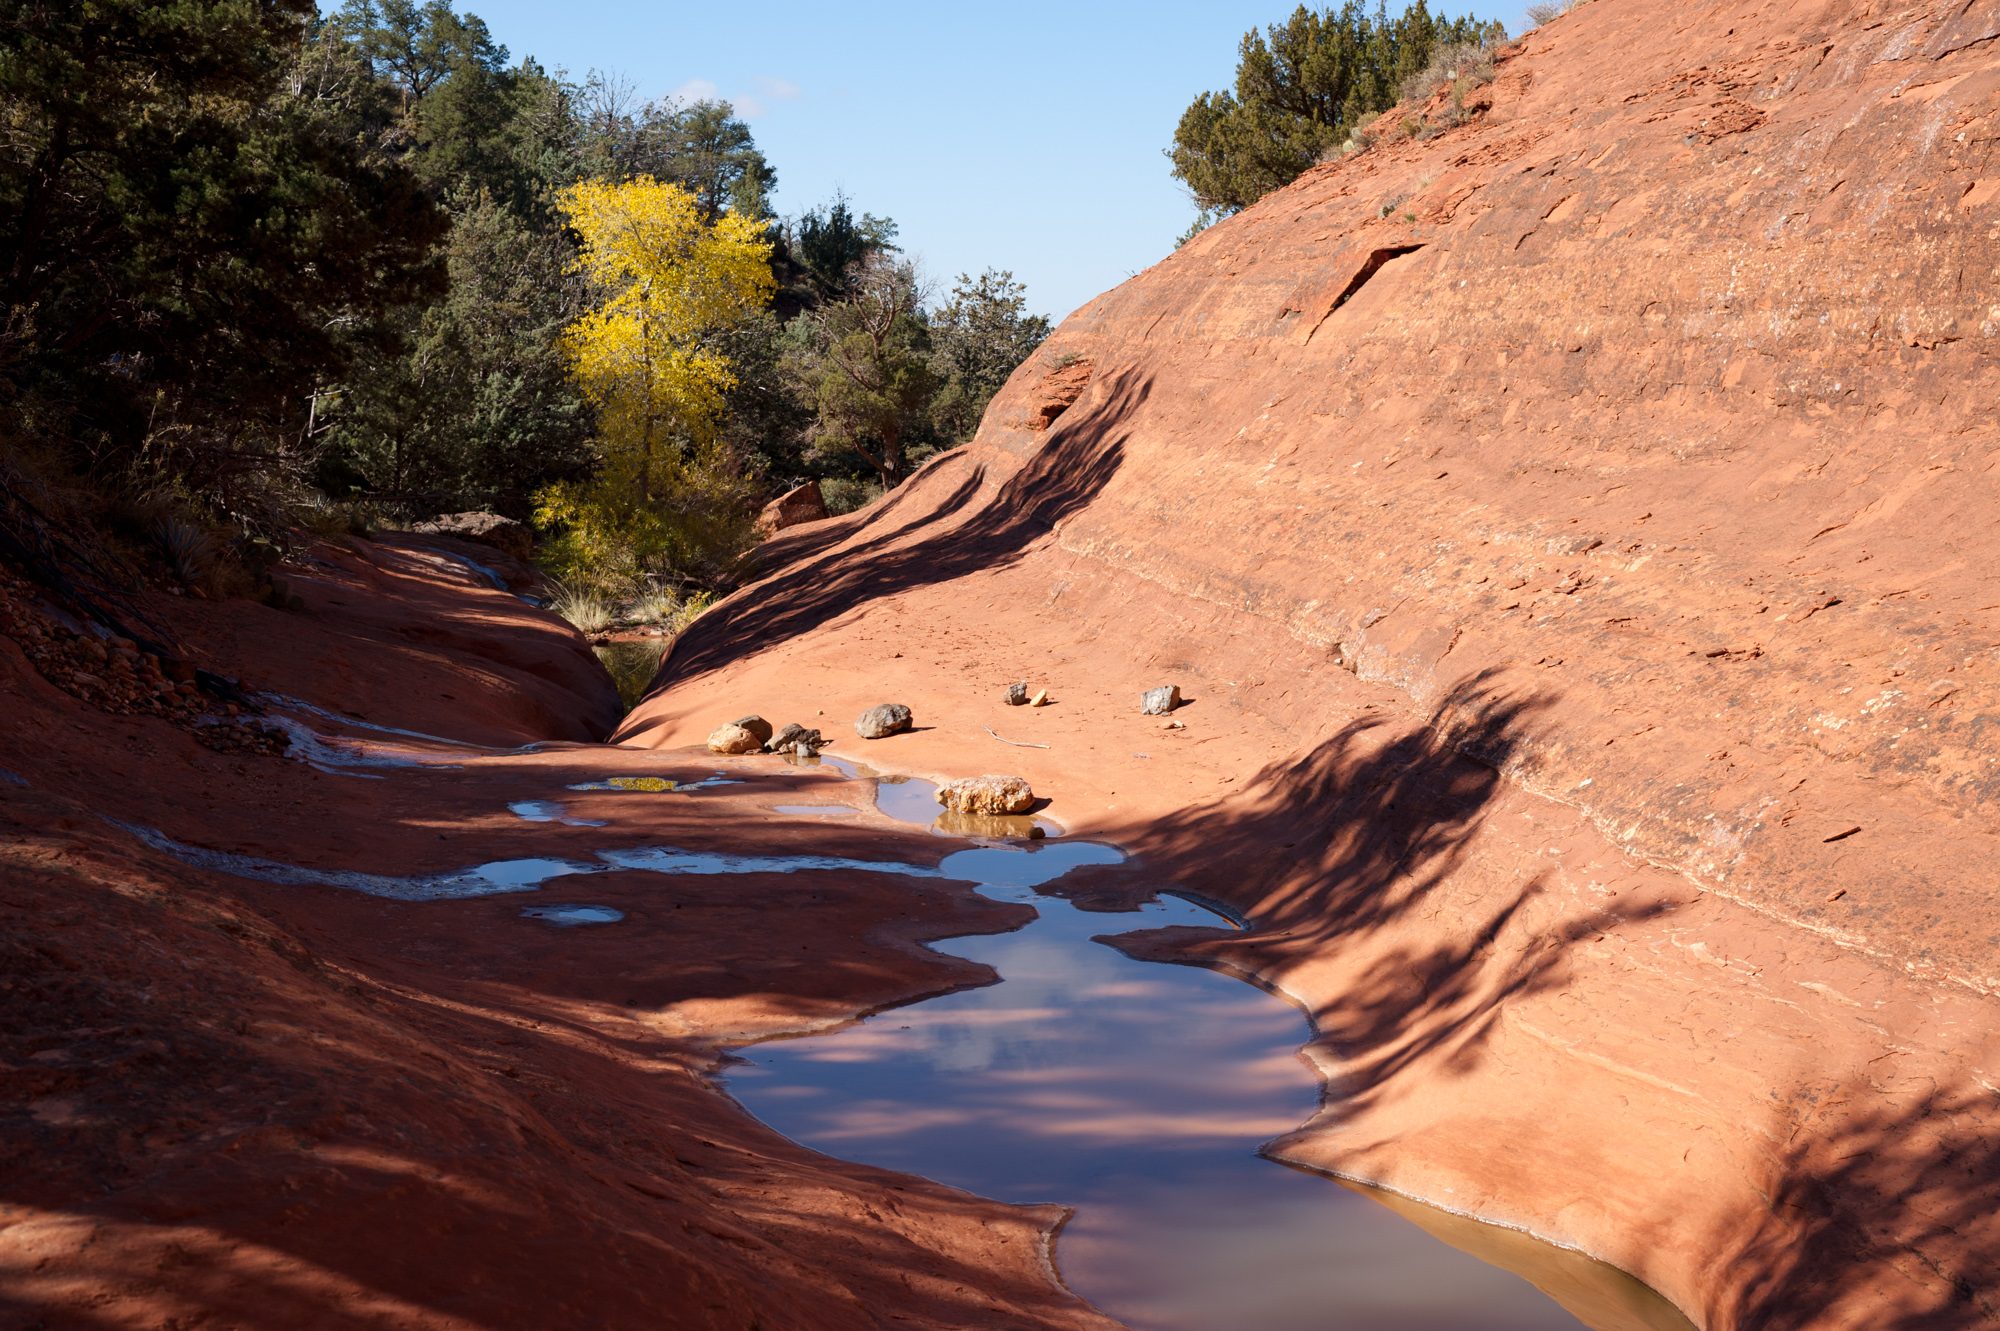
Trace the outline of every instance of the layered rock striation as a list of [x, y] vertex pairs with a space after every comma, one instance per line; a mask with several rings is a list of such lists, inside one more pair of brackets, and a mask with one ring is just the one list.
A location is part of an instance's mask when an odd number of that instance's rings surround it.
[[[2000, 7], [1986, 0], [1894, 6], [1593, 0], [1511, 47], [1467, 123], [1431, 133], [1443, 104], [1384, 117], [1421, 130], [1313, 171], [1072, 316], [993, 403], [979, 437], [867, 512], [786, 532], [766, 548], [768, 577], [697, 622], [620, 738], [686, 743], [694, 697], [721, 686], [767, 710], [863, 705], [891, 689], [934, 727], [899, 741], [898, 759], [946, 777], [975, 773], [999, 752], [981, 732], [1051, 745], [1005, 751], [1068, 826], [1118, 835], [1187, 884], [1249, 909], [1260, 928], [1211, 954], [1298, 994], [1320, 1021], [1330, 1108], [1280, 1153], [1581, 1246], [1639, 1273], [1709, 1328], [1973, 1326], [2000, 1320], [2000, 1230], [1984, 1201], [2000, 1183], [2000, 910], [1992, 891], [2000, 853], [2000, 601], [1989, 571], [1999, 551]], [[1167, 677], [1182, 683], [1184, 732], [1131, 714], [1131, 696]], [[1026, 673], [1051, 680], [1056, 707], [1009, 712], [998, 691]]]

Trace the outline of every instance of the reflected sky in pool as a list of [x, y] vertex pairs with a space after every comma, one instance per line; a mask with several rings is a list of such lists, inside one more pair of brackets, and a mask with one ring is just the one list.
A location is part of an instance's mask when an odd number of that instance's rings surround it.
[[1382, 1331], [1552, 1331], [1580, 1324], [1526, 1281], [1447, 1246], [1367, 1198], [1256, 1156], [1258, 1143], [1294, 1128], [1317, 1108], [1317, 1080], [1296, 1051], [1311, 1033], [1303, 1016], [1286, 1001], [1216, 971], [1132, 960], [1092, 937], [1171, 925], [1229, 927], [1218, 915], [1173, 896], [1122, 914], [1091, 913], [1033, 890], [1077, 864], [1116, 862], [1118, 851], [1086, 842], [959, 851], [940, 866], [945, 876], [980, 881], [984, 896], [1035, 904], [1039, 917], [1017, 933], [952, 940], [935, 947], [995, 967], [1003, 981], [893, 1010], [829, 1034], [753, 1045], [727, 1074], [728, 1088], [760, 1118], [797, 1140], [837, 1156], [915, 1173], [1009, 1202], [1057, 1202], [1077, 1208], [1057, 1243], [1058, 1266], [1076, 1291], [1134, 1327], [1178, 1331], [1319, 1331], [1338, 1326]]

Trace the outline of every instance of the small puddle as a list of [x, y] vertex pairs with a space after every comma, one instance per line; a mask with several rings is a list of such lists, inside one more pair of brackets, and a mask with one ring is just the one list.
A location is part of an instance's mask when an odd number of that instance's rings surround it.
[[324, 886], [402, 901], [441, 901], [534, 891], [555, 878], [627, 870], [670, 875], [741, 875], [831, 871], [879, 873], [932, 879], [944, 876], [942, 870], [903, 862], [835, 856], [793, 855], [756, 856], [690, 851], [668, 845], [597, 851], [595, 861], [532, 857], [492, 861], [462, 869], [414, 876], [399, 876], [349, 870], [323, 870], [181, 842], [154, 828], [110, 818], [104, 819], [147, 845], [193, 866], [249, 880], [288, 886]]
[[1295, 1128], [1318, 1108], [1318, 1079], [1298, 1051], [1313, 1033], [1299, 1010], [1261, 989], [1205, 968], [1134, 961], [1096, 937], [1164, 926], [1232, 927], [1229, 921], [1187, 900], [1167, 895], [1127, 913], [1093, 913], [1035, 891], [1078, 865], [1119, 862], [1118, 850], [1085, 842], [975, 848], [946, 857], [941, 874], [977, 882], [982, 896], [1035, 905], [1037, 918], [1016, 932], [931, 945], [996, 969], [1000, 982], [886, 1011], [833, 1032], [746, 1046], [726, 1076], [727, 1088], [756, 1116], [792, 1138], [833, 1155], [931, 1178], [998, 1200], [1074, 1207], [1054, 1250], [1063, 1277], [1082, 1297], [1141, 1331], [1321, 1331], [1330, 1326], [1392, 1331], [1555, 1331], [1584, 1324], [1606, 1331], [1694, 1331], [1671, 1307], [1619, 1270], [1522, 1235], [1397, 1199], [1390, 1205], [1256, 1155], [1257, 1144]]
[[521, 913], [526, 918], [538, 919], [562, 927], [614, 923], [625, 918], [623, 912], [612, 907], [599, 905], [564, 904], [560, 905], [535, 906], [524, 908]]
[[[381, 779], [380, 772], [353, 769], [457, 768], [464, 757], [498, 751], [441, 736], [379, 724], [340, 714], [299, 699], [277, 693], [257, 693], [252, 699], [264, 711], [247, 719], [285, 733], [290, 740], [288, 754], [329, 775]], [[391, 738], [377, 739], [364, 736], [323, 734], [301, 717], [316, 717], [342, 727]], [[438, 752], [427, 746], [441, 746], [446, 752]]]
[[564, 804], [556, 801], [529, 800], [510, 803], [508, 809], [523, 821], [538, 822], [558, 822], [566, 826], [599, 827], [608, 825], [606, 820], [576, 818], [568, 815]]
[[851, 780], [867, 780], [873, 782], [876, 810], [896, 821], [929, 828], [934, 834], [969, 840], [1036, 840], [1061, 836], [1063, 829], [1053, 821], [1029, 815], [1010, 816], [966, 814], [942, 809], [936, 800], [937, 783], [904, 775], [880, 773], [856, 761], [822, 754], [810, 759], [787, 758], [795, 766], [829, 766]]
[[660, 793], [677, 792], [684, 793], [731, 785], [745, 784], [744, 779], [730, 777], [719, 771], [710, 777], [691, 782], [682, 782], [669, 778], [646, 775], [616, 775], [597, 780], [570, 784], [565, 789], [578, 792], [620, 791], [630, 793]]

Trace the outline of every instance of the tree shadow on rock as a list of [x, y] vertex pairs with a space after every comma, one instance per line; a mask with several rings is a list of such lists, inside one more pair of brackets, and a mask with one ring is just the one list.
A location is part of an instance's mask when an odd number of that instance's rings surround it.
[[1302, 756], [1265, 767], [1242, 794], [1205, 806], [1137, 841], [1145, 862], [1174, 880], [1253, 911], [1253, 933], [1218, 944], [1272, 970], [1331, 957], [1352, 968], [1352, 980], [1314, 1013], [1321, 1044], [1341, 1063], [1338, 1084], [1330, 1086], [1318, 1126], [1362, 1113], [1395, 1082], [1465, 1074], [1481, 1059], [1485, 1041], [1506, 1003], [1561, 983], [1570, 946], [1626, 922], [1652, 917], [1669, 907], [1659, 901], [1579, 907], [1553, 897], [1541, 875], [1477, 892], [1452, 883], [1504, 783], [1502, 772], [1554, 699], [1507, 689], [1496, 672], [1483, 672], [1454, 686], [1424, 723], [1397, 731], [1385, 718], [1356, 718]]
[[2000, 1277], [1991, 1256], [2000, 1245], [2000, 1127], [1993, 1093], [1974, 1084], [1948, 1091], [1932, 1083], [1906, 1094], [1868, 1080], [1806, 1093], [1783, 1113], [1793, 1124], [1770, 1160], [1769, 1209], [1715, 1242], [1720, 1268], [1730, 1273], [1709, 1322], [1713, 1327], [1782, 1331], [1826, 1325], [1867, 1325], [1875, 1331], [1949, 1331], [2000, 1326]]
[[1149, 381], [1128, 373], [1112, 378], [1105, 400], [1086, 415], [1065, 419], [1040, 450], [991, 497], [958, 522], [951, 519], [975, 505], [985, 482], [983, 469], [976, 469], [936, 504], [894, 528], [871, 535], [862, 527], [851, 544], [795, 563], [697, 620], [676, 642], [654, 686], [706, 672], [779, 641], [806, 634], [869, 601], [1009, 565], [1064, 518], [1088, 505], [1122, 466], [1130, 420], [1149, 395]]

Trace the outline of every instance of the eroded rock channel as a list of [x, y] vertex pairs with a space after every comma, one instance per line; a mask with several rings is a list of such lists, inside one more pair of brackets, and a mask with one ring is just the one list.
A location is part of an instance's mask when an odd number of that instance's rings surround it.
[[[1168, 890], [1124, 909], [1085, 909], [1058, 894], [1074, 870], [1126, 861], [1111, 844], [1066, 838], [1047, 820], [998, 819], [971, 845], [958, 838], [935, 864], [895, 853], [739, 853], [683, 847], [649, 833], [649, 801], [686, 802], [723, 788], [806, 781], [814, 801], [761, 804], [776, 819], [878, 816], [907, 824], [933, 822], [932, 782], [870, 775], [846, 760], [700, 770], [708, 755], [661, 754], [640, 770], [559, 783], [506, 804], [511, 817], [560, 837], [450, 871], [404, 874], [302, 864], [185, 842], [152, 827], [113, 820], [139, 843], [196, 869], [283, 888], [330, 888], [419, 906], [512, 896], [521, 922], [583, 934], [625, 927], [638, 899], [658, 898], [671, 880], [748, 878], [784, 884], [760, 909], [785, 909], [781, 896], [830, 875], [868, 875], [974, 885], [980, 897], [1032, 913], [1019, 927], [930, 945], [991, 974], [857, 1021], [747, 1045], [726, 1070], [726, 1089], [773, 1129], [826, 1154], [924, 1177], [1001, 1202], [1064, 1208], [1049, 1237], [1062, 1282], [1098, 1308], [1139, 1331], [1216, 1331], [1248, 1324], [1275, 1331], [1349, 1325], [1396, 1331], [1477, 1326], [1504, 1331], [1688, 1331], [1673, 1306], [1612, 1266], [1468, 1219], [1277, 1165], [1256, 1150], [1322, 1109], [1316, 1076], [1299, 1051], [1314, 1032], [1292, 1002], [1216, 970], [1137, 959], [1119, 950], [1120, 936], [1231, 933], [1238, 921]], [[339, 718], [297, 703], [275, 710], [322, 773], [387, 779], [400, 771], [448, 780], [469, 765], [537, 752], [470, 749], [418, 731], [361, 724], [343, 738], [314, 730]], [[621, 882], [620, 905], [591, 899], [598, 882]], [[603, 838], [581, 853], [577, 828]]]
[[[1269, 1331], [1319, 1331], [1330, 1326], [1536, 1331], [1585, 1325], [1604, 1331], [1687, 1331], [1692, 1325], [1660, 1297], [1612, 1266], [1465, 1218], [1284, 1168], [1256, 1154], [1257, 1142], [1292, 1130], [1317, 1108], [1317, 1079], [1299, 1052], [1313, 1032], [1297, 1007], [1279, 996], [1212, 970], [1137, 960], [1118, 951], [1118, 935], [1144, 930], [1233, 931], [1236, 921], [1169, 891], [1128, 910], [1085, 910], [1058, 894], [1072, 869], [1124, 861], [1117, 848], [1091, 841], [1014, 839], [949, 854], [938, 868], [995, 900], [1033, 907], [1036, 916], [1017, 931], [932, 945], [992, 969], [998, 980], [872, 1015], [837, 1030], [750, 1046], [725, 1079], [734, 1097], [775, 1128], [822, 1151], [931, 1178], [1000, 1200], [1071, 1207], [1055, 1246], [1055, 1262], [1069, 1287], [1131, 1327], [1159, 1331], [1215, 1331], [1249, 1325]], [[929, 782], [898, 780], [878, 785], [879, 808], [912, 821], [930, 821]]]

